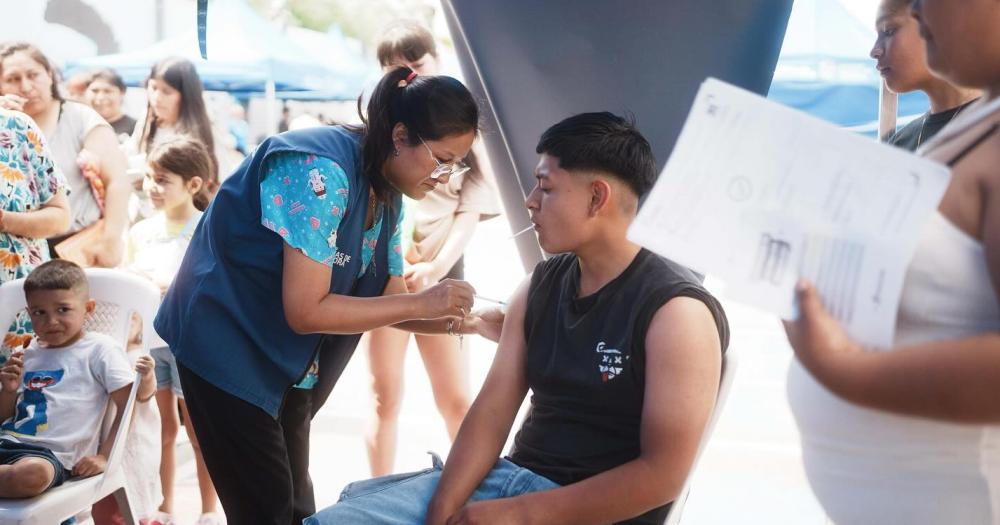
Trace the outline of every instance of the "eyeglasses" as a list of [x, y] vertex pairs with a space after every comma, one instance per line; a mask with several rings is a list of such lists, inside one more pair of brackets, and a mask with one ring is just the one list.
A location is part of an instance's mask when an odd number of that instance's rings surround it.
[[472, 169], [461, 160], [457, 160], [447, 163], [443, 163], [439, 161], [425, 141], [418, 136], [421, 142], [425, 147], [437, 166], [428, 177], [436, 179], [444, 176], [453, 177], [458, 177]]

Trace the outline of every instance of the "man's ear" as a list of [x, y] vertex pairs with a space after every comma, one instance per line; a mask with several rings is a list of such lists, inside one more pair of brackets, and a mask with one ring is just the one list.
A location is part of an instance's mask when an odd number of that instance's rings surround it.
[[593, 216], [606, 207], [610, 203], [612, 196], [612, 188], [608, 181], [596, 176], [590, 184], [590, 196], [589, 215]]

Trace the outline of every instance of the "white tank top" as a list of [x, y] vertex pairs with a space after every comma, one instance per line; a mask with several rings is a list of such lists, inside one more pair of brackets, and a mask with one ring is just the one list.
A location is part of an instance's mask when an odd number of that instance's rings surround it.
[[[829, 516], [837, 524], [1000, 524], [1000, 425], [961, 425], [896, 415], [855, 406], [836, 398], [794, 362], [789, 373], [789, 399], [802, 435], [803, 457], [810, 483]], [[925, 227], [906, 274], [897, 321], [895, 341], [897, 347], [932, 341], [960, 338], [1000, 330], [1000, 310], [988, 271], [982, 244], [952, 224], [949, 220], [936, 211]]]

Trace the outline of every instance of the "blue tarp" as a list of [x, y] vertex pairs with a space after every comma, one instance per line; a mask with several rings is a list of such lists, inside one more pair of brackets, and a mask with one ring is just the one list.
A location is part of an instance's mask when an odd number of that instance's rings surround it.
[[339, 69], [335, 63], [316, 61], [315, 56], [324, 51], [304, 49], [261, 17], [243, 0], [215, 0], [209, 3], [207, 42], [208, 60], [200, 59], [196, 29], [140, 50], [120, 54], [96, 56], [67, 63], [66, 74], [81, 70], [108, 67], [116, 70], [129, 86], [143, 86], [153, 64], [166, 57], [179, 56], [189, 59], [195, 64], [206, 89], [239, 93], [264, 92], [270, 79], [278, 92], [308, 92], [321, 93], [324, 99], [354, 99], [360, 91], [368, 71], [360, 73], [356, 63], [345, 61]]

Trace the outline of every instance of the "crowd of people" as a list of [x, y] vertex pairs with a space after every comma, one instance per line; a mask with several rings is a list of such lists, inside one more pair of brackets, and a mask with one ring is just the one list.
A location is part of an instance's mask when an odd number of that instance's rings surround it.
[[[118, 405], [115, 427], [136, 372], [141, 380], [124, 466], [132, 508], [146, 525], [174, 524], [175, 454], [181, 418], [194, 449], [202, 508], [199, 523], [411, 524], [514, 523], [662, 523], [685, 483], [712, 413], [730, 336], [725, 311], [693, 272], [630, 242], [625, 234], [656, 177], [653, 151], [634, 121], [597, 109], [553, 123], [537, 140], [536, 184], [525, 201], [540, 246], [551, 255], [513, 293], [506, 307], [473, 310], [476, 290], [464, 280], [463, 254], [479, 222], [500, 214], [493, 177], [478, 137], [480, 110], [462, 82], [439, 73], [434, 37], [420, 24], [404, 21], [388, 26], [377, 49], [383, 75], [359, 113], [362, 123], [283, 130], [251, 150], [245, 140], [233, 142], [249, 157], [233, 169], [220, 166], [231, 139], [209, 118], [197, 70], [187, 59], [167, 58], [154, 65], [146, 82], [147, 112], [137, 121], [121, 110], [126, 85], [111, 69], [73, 77], [73, 101], [62, 94], [57, 70], [38, 47], [22, 42], [0, 44], [0, 283], [23, 278], [27, 309], [12, 320], [0, 350], [0, 498], [34, 497], [71, 479], [102, 473], [112, 443], [99, 437], [106, 405]], [[1000, 2], [975, 0], [959, 11], [943, 0], [881, 0], [872, 57], [891, 91], [925, 91], [931, 103], [928, 112], [883, 140], [952, 167], [952, 181], [906, 273], [894, 349], [869, 352], [850, 340], [806, 281], [798, 286], [801, 317], [784, 325], [799, 362], [789, 376], [789, 399], [803, 438], [803, 458], [810, 483], [828, 515], [837, 523], [1000, 523], [1000, 404], [994, 402], [1000, 383], [999, 263], [1000, 163]], [[317, 512], [309, 470], [310, 420], [323, 405], [365, 333], [375, 407], [367, 440], [372, 479], [347, 485], [337, 504]], [[445, 464], [436, 456], [422, 473], [393, 474], [405, 351], [413, 334], [453, 447]], [[93, 307], [82, 267], [115, 267], [142, 275], [164, 291], [153, 334], [134, 333], [127, 346], [82, 328]], [[478, 393], [470, 393], [461, 336], [474, 334], [499, 342], [492, 368]], [[92, 508], [95, 524], [121, 523], [123, 514], [110, 497]], [[502, 450], [529, 389], [531, 409], [506, 456]], [[152, 337], [150, 356], [140, 351], [140, 337]]]

